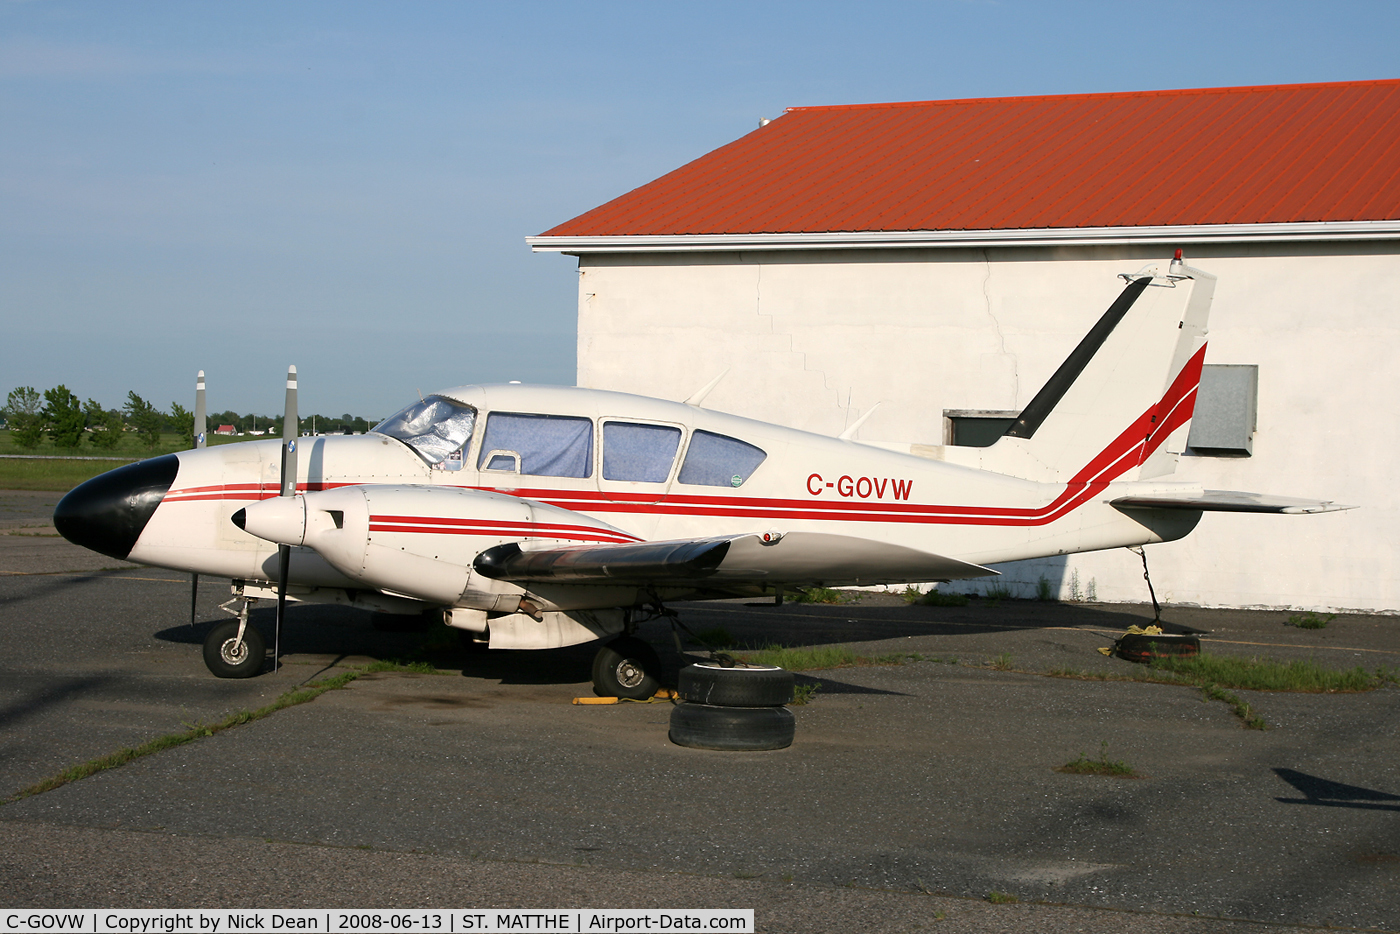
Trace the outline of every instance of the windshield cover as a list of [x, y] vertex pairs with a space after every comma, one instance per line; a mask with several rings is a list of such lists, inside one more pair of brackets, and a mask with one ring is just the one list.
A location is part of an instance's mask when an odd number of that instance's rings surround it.
[[464, 448], [471, 440], [477, 413], [474, 408], [454, 402], [438, 395], [430, 395], [424, 400], [409, 406], [377, 425], [372, 430], [404, 442], [429, 464], [435, 465], [444, 461], [453, 452]]

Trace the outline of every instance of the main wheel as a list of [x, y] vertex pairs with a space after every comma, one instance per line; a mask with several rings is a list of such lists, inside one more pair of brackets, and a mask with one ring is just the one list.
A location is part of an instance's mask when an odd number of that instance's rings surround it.
[[266, 652], [265, 640], [259, 631], [250, 624], [245, 627], [242, 642], [238, 642], [239, 623], [236, 619], [218, 623], [206, 637], [203, 648], [203, 655], [206, 665], [215, 676], [222, 678], [250, 678], [260, 673], [264, 664]]
[[652, 697], [660, 687], [656, 675], [660, 668], [659, 658], [649, 644], [633, 637], [620, 637], [602, 646], [595, 657], [592, 668], [592, 680], [595, 693], [599, 696], [644, 700]]
[[674, 706], [671, 716], [669, 738], [674, 744], [695, 748], [730, 751], [753, 751], [786, 748], [792, 744], [795, 733], [795, 719], [790, 710], [781, 706], [755, 707], [723, 707], [687, 702]]
[[762, 666], [725, 668], [714, 664], [701, 663], [688, 666], [680, 671], [677, 693], [683, 700], [723, 707], [760, 707], [785, 705], [792, 700], [794, 685], [793, 673], [777, 667]]

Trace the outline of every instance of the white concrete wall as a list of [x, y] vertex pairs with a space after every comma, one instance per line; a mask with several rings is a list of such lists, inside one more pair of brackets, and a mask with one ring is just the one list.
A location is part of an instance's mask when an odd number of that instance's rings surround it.
[[[1024, 406], [1123, 287], [1116, 275], [1169, 257], [1171, 250], [1149, 247], [599, 255], [580, 258], [578, 384], [681, 400], [728, 366], [732, 370], [706, 402], [707, 407], [835, 435], [879, 400], [882, 407], [860, 431], [860, 439], [942, 443], [944, 409], [1017, 409]], [[1209, 605], [1400, 610], [1396, 547], [1400, 502], [1393, 483], [1400, 447], [1395, 425], [1400, 380], [1400, 243], [1188, 247], [1187, 261], [1218, 276], [1207, 363], [1257, 364], [1260, 378], [1258, 426], [1252, 458], [1184, 458], [1176, 476], [1216, 488], [1315, 497], [1360, 504], [1358, 511], [1311, 517], [1208, 515], [1185, 541], [1149, 548], [1153, 580], [1163, 601]], [[1071, 574], [1104, 601], [1146, 600], [1139, 558], [1122, 550], [1003, 568], [1030, 593], [1043, 574], [1067, 597]]]

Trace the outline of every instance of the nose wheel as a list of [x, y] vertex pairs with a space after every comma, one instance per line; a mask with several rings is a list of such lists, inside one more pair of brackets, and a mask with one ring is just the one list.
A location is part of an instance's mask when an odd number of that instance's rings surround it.
[[211, 630], [204, 643], [203, 654], [206, 665], [215, 676], [222, 678], [250, 678], [260, 673], [264, 665], [266, 653], [265, 641], [256, 628], [245, 626], [240, 636], [240, 624], [238, 620], [228, 620], [218, 624]]
[[[204, 641], [203, 658], [211, 673], [220, 678], [248, 678], [259, 674], [263, 669], [266, 653], [265, 640], [259, 631], [248, 624], [248, 609], [253, 600], [237, 596], [219, 608], [234, 615], [235, 619], [226, 620], [214, 626]], [[238, 604], [238, 610], [229, 609], [233, 604]]]
[[637, 638], [626, 636], [616, 639], [602, 646], [595, 657], [592, 668], [592, 681], [595, 694], [604, 697], [614, 697], [644, 700], [653, 696], [659, 688], [657, 674], [661, 668], [659, 658], [650, 645]]

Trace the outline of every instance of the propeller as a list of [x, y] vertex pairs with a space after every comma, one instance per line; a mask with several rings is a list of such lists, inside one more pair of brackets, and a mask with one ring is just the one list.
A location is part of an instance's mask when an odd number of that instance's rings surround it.
[[[290, 366], [287, 375], [279, 497], [295, 497], [297, 477], [297, 444], [298, 430], [297, 407], [297, 374], [295, 366]], [[288, 583], [290, 556], [290, 545], [280, 544], [278, 551], [279, 560], [276, 615], [274, 639], [274, 672], [278, 669], [280, 658], [280, 635], [284, 617], [286, 592]]]
[[[195, 449], [203, 449], [206, 445], [206, 391], [204, 370], [200, 370], [197, 374], [193, 429]], [[190, 618], [190, 625], [194, 627], [197, 611], [197, 601], [199, 578], [198, 573], [193, 573], [192, 580]]]

